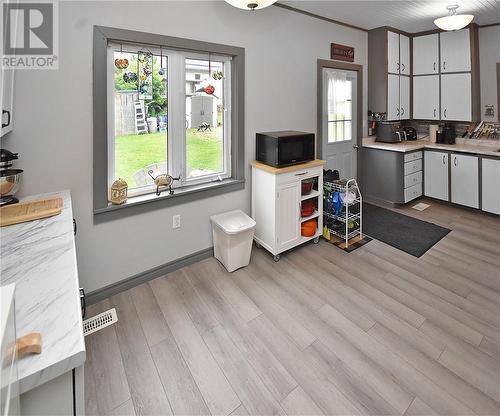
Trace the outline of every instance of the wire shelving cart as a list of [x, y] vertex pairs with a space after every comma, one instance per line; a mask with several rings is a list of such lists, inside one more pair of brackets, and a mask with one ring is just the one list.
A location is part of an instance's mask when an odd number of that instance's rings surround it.
[[356, 179], [329, 181], [324, 181], [323, 188], [324, 188], [323, 195], [324, 200], [323, 209], [323, 222], [324, 230], [323, 234], [326, 239], [330, 240], [332, 235], [337, 237], [345, 242], [345, 247], [349, 247], [349, 241], [355, 237], [363, 238], [362, 229], [362, 196], [357, 183]]

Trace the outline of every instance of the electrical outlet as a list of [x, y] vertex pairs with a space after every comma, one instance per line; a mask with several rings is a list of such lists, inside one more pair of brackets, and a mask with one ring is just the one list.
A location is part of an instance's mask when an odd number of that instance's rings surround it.
[[175, 229], [180, 228], [181, 226], [181, 216], [179, 215], [174, 215], [172, 218], [172, 228]]

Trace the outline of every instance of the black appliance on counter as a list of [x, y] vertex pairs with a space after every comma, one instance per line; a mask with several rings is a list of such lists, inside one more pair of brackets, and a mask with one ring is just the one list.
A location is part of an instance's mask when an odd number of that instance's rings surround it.
[[436, 138], [436, 142], [442, 144], [455, 144], [456, 134], [455, 126], [453, 124], [445, 123], [440, 133], [437, 133]]
[[256, 160], [265, 164], [275, 167], [283, 167], [307, 162], [315, 159], [315, 135], [312, 133], [308, 133], [296, 131], [278, 131], [274, 132], [256, 133]]
[[417, 140], [417, 132], [415, 128], [413, 127], [405, 126], [407, 127], [403, 127], [403, 129], [406, 135], [406, 140], [411, 141]]
[[400, 142], [406, 140], [406, 133], [404, 129], [399, 122], [388, 122], [384, 121], [378, 123], [376, 133], [376, 137], [375, 141], [379, 142], [392, 143]]

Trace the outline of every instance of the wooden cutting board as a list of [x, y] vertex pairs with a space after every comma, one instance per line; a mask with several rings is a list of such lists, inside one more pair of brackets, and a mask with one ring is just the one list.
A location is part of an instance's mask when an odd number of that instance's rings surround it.
[[57, 215], [61, 213], [63, 206], [63, 201], [61, 197], [54, 197], [52, 198], [22, 202], [15, 204], [5, 206], [0, 208], [0, 227], [26, 222], [49, 217]]

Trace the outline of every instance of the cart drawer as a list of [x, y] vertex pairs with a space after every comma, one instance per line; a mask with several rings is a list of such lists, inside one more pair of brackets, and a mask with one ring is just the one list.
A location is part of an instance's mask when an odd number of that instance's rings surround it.
[[405, 198], [404, 203], [408, 202], [422, 195], [422, 183], [415, 185], [408, 188], [404, 190]]
[[407, 162], [413, 161], [418, 159], [422, 159], [423, 156], [422, 151], [416, 151], [418, 152], [406, 153], [405, 153], [404, 157], [404, 161]]
[[422, 159], [419, 159], [412, 161], [404, 164], [404, 174], [407, 175], [417, 172], [422, 170]]
[[287, 183], [315, 177], [318, 177], [323, 174], [322, 167], [315, 167], [313, 168], [300, 169], [296, 171], [280, 174], [279, 173], [277, 180], [279, 184]]
[[405, 176], [404, 181], [404, 188], [408, 188], [417, 184], [421, 184], [422, 182], [422, 171], [419, 171]]

